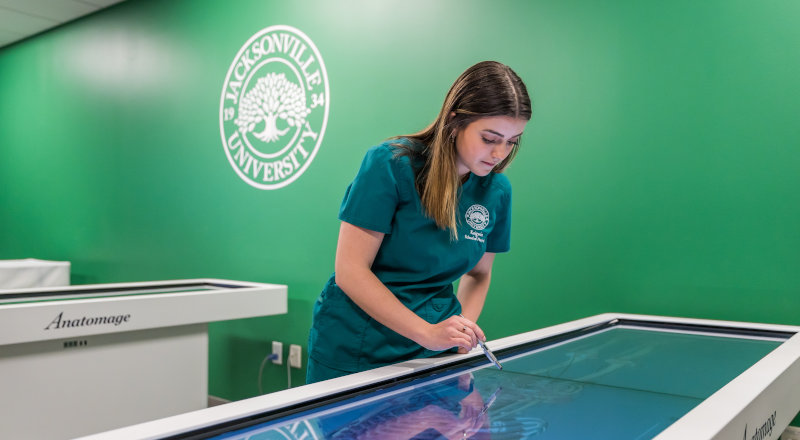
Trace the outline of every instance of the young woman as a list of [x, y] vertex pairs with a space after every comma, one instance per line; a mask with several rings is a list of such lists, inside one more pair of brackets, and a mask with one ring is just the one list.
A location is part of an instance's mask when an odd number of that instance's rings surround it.
[[[339, 212], [340, 226], [334, 273], [315, 303], [309, 341], [308, 383], [319, 381], [419, 357], [427, 357], [455, 347], [462, 353], [475, 347], [478, 339], [485, 340], [484, 333], [476, 323], [488, 292], [495, 253], [509, 251], [510, 243], [511, 186], [502, 172], [515, 157], [521, 135], [531, 115], [531, 103], [524, 83], [509, 67], [497, 62], [485, 61], [468, 68], [451, 86], [440, 112], [431, 125], [418, 133], [394, 138], [369, 150], [355, 179], [347, 189]], [[460, 279], [457, 294], [453, 293], [453, 282]]]

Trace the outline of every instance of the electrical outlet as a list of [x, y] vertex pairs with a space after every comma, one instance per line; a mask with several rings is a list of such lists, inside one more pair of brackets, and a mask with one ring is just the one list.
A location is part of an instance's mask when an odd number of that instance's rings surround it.
[[272, 353], [278, 357], [272, 360], [272, 364], [282, 365], [283, 361], [283, 346], [282, 342], [274, 341], [272, 343]]
[[289, 354], [289, 365], [294, 368], [301, 368], [302, 364], [302, 360], [301, 356], [302, 350], [301, 346], [295, 344], [291, 344], [289, 348], [290, 349]]

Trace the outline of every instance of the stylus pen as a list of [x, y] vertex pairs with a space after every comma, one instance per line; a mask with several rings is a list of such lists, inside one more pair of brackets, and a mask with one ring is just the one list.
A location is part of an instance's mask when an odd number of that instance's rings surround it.
[[[484, 342], [479, 339], [478, 338], [478, 343], [482, 349], [487, 358], [499, 369], [502, 370], [502, 366], [499, 362], [495, 356], [486, 346]], [[457, 315], [459, 316], [466, 319], [462, 314]]]
[[502, 370], [502, 366], [499, 362], [495, 356], [491, 351], [485, 344], [484, 342], [479, 339], [478, 338], [478, 343], [482, 349], [487, 358], [499, 369]]

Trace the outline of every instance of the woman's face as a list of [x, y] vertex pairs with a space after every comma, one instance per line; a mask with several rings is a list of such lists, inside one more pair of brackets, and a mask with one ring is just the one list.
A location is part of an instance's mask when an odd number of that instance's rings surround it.
[[462, 176], [470, 172], [479, 176], [487, 176], [495, 166], [504, 160], [519, 141], [528, 121], [506, 116], [483, 117], [470, 123], [457, 134], [455, 143], [457, 154], [456, 163], [459, 175]]

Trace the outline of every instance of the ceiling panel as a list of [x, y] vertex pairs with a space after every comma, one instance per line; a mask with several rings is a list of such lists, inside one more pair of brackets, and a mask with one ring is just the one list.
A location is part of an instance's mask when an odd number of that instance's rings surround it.
[[76, 19], [93, 12], [120, 2], [124, 0], [0, 0], [0, 47], [7, 45]]
[[16, 33], [12, 33], [8, 31], [0, 30], [0, 47], [4, 46], [8, 44], [21, 38], [21, 34]]
[[99, 9], [99, 7], [76, 0], [0, 0], [0, 7], [5, 9], [45, 18], [49, 18], [55, 20], [67, 20], [84, 15]]
[[91, 5], [96, 6], [101, 9], [112, 5], [120, 2], [125, 0], [76, 0], [76, 1], [87, 4]]

